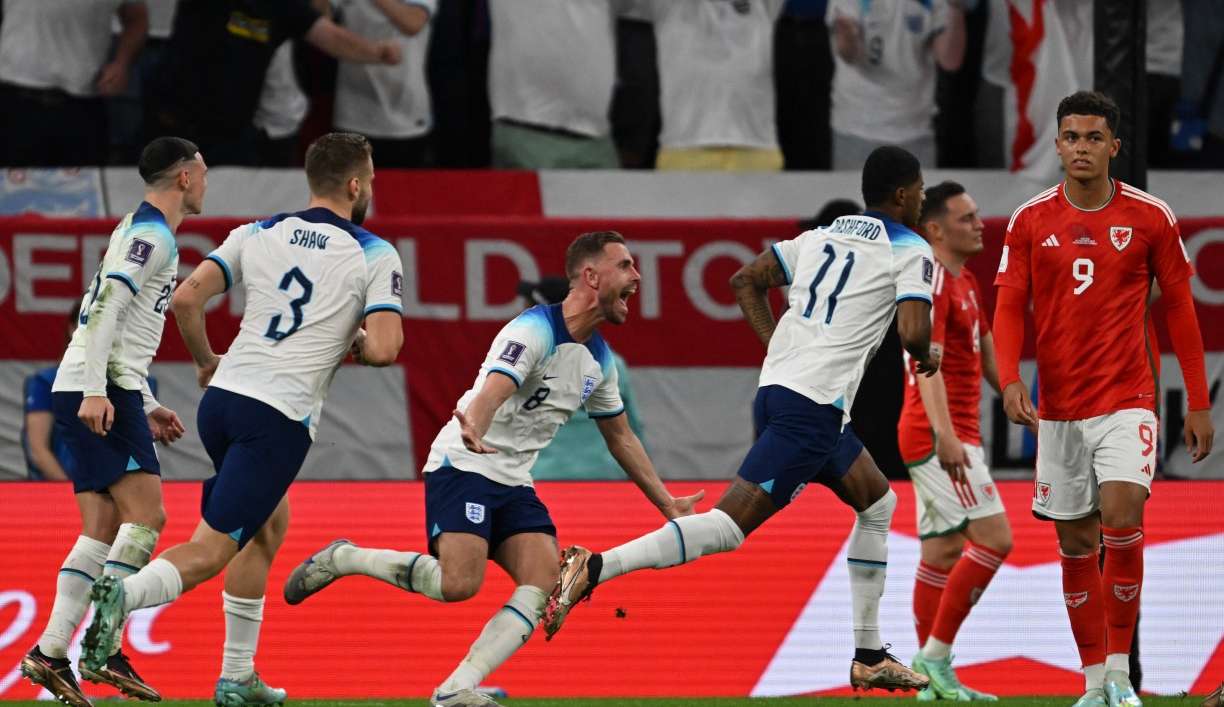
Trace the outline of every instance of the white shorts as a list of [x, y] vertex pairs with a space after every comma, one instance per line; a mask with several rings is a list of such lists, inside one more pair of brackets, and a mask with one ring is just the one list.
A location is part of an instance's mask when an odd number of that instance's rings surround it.
[[1036, 515], [1058, 520], [1071, 520], [1085, 517], [1099, 510], [1099, 485], [1107, 481], [1126, 481], [1142, 485], [1150, 492], [1155, 467], [1158, 424], [1154, 413], [1146, 409], [1126, 409], [1084, 420], [1064, 421], [1040, 420], [1034, 494], [1032, 508]]
[[964, 530], [970, 521], [1002, 513], [1004, 508], [997, 489], [990, 476], [982, 447], [965, 444], [971, 464], [966, 471], [966, 482], [954, 483], [948, 473], [940, 465], [938, 458], [933, 454], [927, 460], [909, 468], [916, 498], [917, 524], [920, 540]]

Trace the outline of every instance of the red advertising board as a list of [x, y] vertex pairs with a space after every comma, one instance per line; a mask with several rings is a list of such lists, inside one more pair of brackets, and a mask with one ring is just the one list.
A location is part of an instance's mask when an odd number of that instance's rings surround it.
[[[515, 290], [519, 280], [562, 272], [564, 249], [576, 233], [615, 228], [629, 238], [644, 278], [627, 326], [606, 328], [609, 341], [635, 366], [758, 366], [763, 353], [755, 336], [744, 324], [726, 281], [734, 271], [772, 241], [796, 235], [793, 222], [777, 220], [609, 220], [474, 217], [374, 221], [368, 226], [398, 247], [405, 266], [406, 340], [399, 360], [407, 367], [409, 414], [418, 462], [459, 395], [468, 387], [495, 332], [522, 307]], [[0, 328], [0, 360], [54, 360], [60, 356], [65, 315], [95, 269], [114, 224], [108, 220], [0, 219]], [[1199, 274], [1194, 286], [1206, 347], [1213, 352], [1224, 348], [1224, 219], [1184, 219], [1181, 231]], [[183, 269], [195, 266], [239, 221], [222, 219], [197, 219], [186, 222], [177, 237]], [[242, 309], [227, 296], [208, 315], [209, 332], [220, 351], [237, 331]], [[996, 219], [987, 222], [986, 251], [970, 263], [983, 283], [990, 283], [1001, 252], [1003, 221]], [[173, 326], [168, 326], [158, 360], [189, 361]], [[993, 307], [993, 288], [986, 287], [987, 307]]]
[[[825, 490], [813, 487], [734, 552], [663, 571], [644, 571], [611, 581], [575, 611], [552, 642], [538, 634], [488, 681], [515, 696], [678, 696], [843, 693], [852, 647], [844, 548], [854, 515]], [[426, 695], [448, 675], [488, 619], [513, 591], [505, 574], [491, 565], [479, 597], [460, 604], [442, 605], [364, 577], [349, 578], [295, 608], [282, 602], [280, 587], [295, 564], [337, 536], [368, 546], [421, 550], [425, 542], [422, 484], [415, 482], [298, 483], [290, 492], [293, 519], [287, 540], [273, 568], [257, 664], [264, 677], [296, 698], [378, 698]], [[1147, 510], [1146, 574], [1140, 628], [1146, 689], [1163, 693], [1210, 690], [1224, 675], [1224, 522], [1217, 510], [1224, 482], [1157, 482]], [[1015, 549], [963, 628], [955, 648], [963, 679], [978, 688], [1002, 694], [1078, 694], [1082, 684], [1061, 594], [1053, 528], [1030, 515], [1031, 483], [999, 483], [1015, 533]], [[0, 496], [0, 551], [6, 559], [0, 578], [0, 699], [32, 699], [37, 691], [16, 674], [20, 657], [38, 638], [51, 607], [57, 570], [77, 531], [76, 511], [66, 484], [8, 484]], [[129, 626], [127, 649], [144, 676], [170, 698], [202, 698], [210, 694], [220, 666], [223, 626], [219, 578], [200, 586], [173, 604], [136, 616]], [[660, 526], [662, 519], [629, 483], [555, 482], [538, 485], [560, 531], [560, 541], [604, 549]], [[909, 484], [896, 483], [900, 500], [890, 541], [889, 579], [881, 612], [883, 636], [906, 661], [915, 650], [909, 600], [917, 557], [913, 495]], [[186, 540], [198, 517], [199, 485], [183, 482], [164, 485], [169, 520], [160, 547]], [[678, 494], [704, 487], [708, 498], [717, 498], [723, 484], [672, 484]]]

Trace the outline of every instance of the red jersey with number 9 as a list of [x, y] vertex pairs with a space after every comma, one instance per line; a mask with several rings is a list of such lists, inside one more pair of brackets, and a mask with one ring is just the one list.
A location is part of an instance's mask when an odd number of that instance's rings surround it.
[[1164, 202], [1123, 182], [1113, 180], [1113, 195], [1105, 205], [1089, 212], [1070, 203], [1061, 184], [1042, 192], [1017, 209], [1010, 220], [995, 285], [1030, 292], [1036, 326], [1036, 347], [1039, 385], [1039, 418], [1051, 420], [1081, 420], [1128, 408], [1156, 409], [1155, 341], [1151, 340], [1149, 299], [1153, 277], [1164, 289], [1193, 275], [1172, 209]]

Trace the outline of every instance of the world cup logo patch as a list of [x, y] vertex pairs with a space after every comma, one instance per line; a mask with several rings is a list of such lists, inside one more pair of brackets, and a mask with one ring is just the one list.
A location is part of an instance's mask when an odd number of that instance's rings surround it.
[[147, 263], [154, 248], [152, 243], [136, 238], [132, 241], [125, 259], [129, 262], [142, 266]]

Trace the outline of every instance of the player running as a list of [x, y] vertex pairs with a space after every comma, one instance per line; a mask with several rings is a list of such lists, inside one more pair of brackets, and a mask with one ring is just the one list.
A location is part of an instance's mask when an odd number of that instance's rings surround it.
[[[72, 472], [73, 489], [82, 520], [82, 532], [59, 571], [54, 604], [47, 625], [37, 644], [21, 661], [21, 673], [66, 704], [78, 707], [91, 705], [74, 677], [67, 655], [69, 644], [88, 608], [90, 587], [101, 574], [118, 579], [136, 571], [148, 563], [165, 520], [160, 484], [160, 466], [153, 441], [174, 442], [185, 431], [177, 415], [154, 400], [147, 381], [149, 365], [160, 343], [166, 310], [177, 276], [178, 254], [174, 235], [185, 216], [202, 211], [207, 185], [207, 167], [193, 142], [164, 136], [151, 141], [143, 150], [137, 167], [146, 186], [144, 201], [115, 228], [98, 270], [83, 298], [76, 327], [52, 385], [55, 426], [77, 463]], [[107, 642], [99, 646], [98, 661], [80, 668], [85, 680], [112, 685], [126, 695], [157, 702], [161, 696], [140, 678], [121, 649], [121, 623]]]
[[526, 643], [538, 622], [558, 573], [556, 531], [548, 512], [535, 493], [530, 472], [538, 454], [579, 406], [595, 419], [613, 457], [667, 519], [690, 514], [704, 493], [674, 499], [667, 491], [625, 417], [611, 352], [597, 328], [605, 322], [622, 325], [628, 317], [627, 301], [639, 286], [640, 276], [622, 236], [612, 231], [578, 235], [566, 251], [566, 270], [571, 290], [562, 303], [532, 307], [507, 324], [497, 335], [471, 389], [460, 398], [453, 417], [434, 440], [424, 470], [426, 489], [426, 530], [430, 554], [361, 548], [346, 540], [335, 540], [295, 569], [284, 586], [286, 602], [295, 605], [345, 575], [366, 575], [441, 602], [468, 600], [478, 592], [490, 557], [508, 573], [517, 586], [505, 606], [493, 616], [458, 667], [433, 693], [430, 704], [441, 707], [496, 705], [496, 701], [475, 691], [480, 682]]
[[931, 684], [917, 695], [919, 700], [997, 700], [995, 696], [962, 685], [951, 666], [951, 647], [958, 630], [1012, 548], [1012, 534], [1002, 503], [986, 465], [979, 425], [982, 378], [998, 391], [994, 348], [977, 281], [964, 264], [983, 249], [982, 224], [975, 201], [956, 182], [945, 182], [927, 189], [920, 226], [935, 255], [931, 345], [941, 355], [940, 371], [929, 377], [917, 376], [911, 361], [906, 361], [905, 403], [898, 426], [899, 445], [913, 481], [921, 555], [914, 588], [913, 607], [920, 651], [914, 658], [913, 669], [931, 678]]
[[[1121, 112], [1112, 100], [1097, 92], [1078, 92], [1062, 100], [1057, 109], [1058, 135], [1055, 145], [1066, 174], [1064, 182], [1037, 195], [1017, 209], [1010, 222], [995, 284], [999, 287], [994, 327], [1005, 410], [1014, 423], [1039, 426], [1039, 449], [1032, 509], [1036, 516], [1054, 521], [1061, 552], [1064, 599], [1084, 669], [1086, 690], [1076, 707], [1138, 707], [1141, 703], [1129, 680], [1129, 658], [1143, 579], [1143, 511], [1157, 462], [1156, 377], [1148, 337], [1149, 295], [1154, 277], [1165, 298], [1169, 334], [1184, 376], [1190, 407], [1185, 419], [1185, 444], [1196, 463], [1210, 454], [1213, 438], [1202, 343], [1189, 282], [1193, 272], [1182, 244], [1176, 218], [1165, 202], [1109, 176], [1109, 162], [1121, 146], [1116, 134]], [[1035, 415], [1019, 371], [1025, 311], [1031, 295], [1035, 325], [1040, 407]], [[1106, 550], [1103, 571], [1099, 568], [1097, 548], [1102, 539]]]
[[[104, 660], [104, 651], [129, 611], [167, 603], [227, 568], [223, 596], [226, 619], [226, 638], [222, 674], [215, 687], [215, 702], [222, 706], [283, 704], [286, 691], [266, 686], [254, 669], [267, 573], [288, 526], [287, 492], [309, 450], [331, 379], [351, 345], [358, 362], [381, 367], [393, 363], [402, 344], [401, 265], [395, 248], [359, 226], [372, 197], [373, 167], [369, 143], [359, 135], [332, 133], [315, 140], [306, 153], [306, 174], [311, 193], [308, 209], [236, 228], [174, 294], [173, 307], [180, 331], [196, 365], [199, 384], [207, 386], [198, 411], [199, 434], [217, 473], [203, 484], [202, 518], [190, 542], [170, 548], [132, 577], [106, 577], [93, 586], [94, 617], [83, 642], [83, 664], [92, 668]], [[205, 329], [204, 304], [239, 282], [246, 282], [246, 304], [240, 331], [223, 357], [213, 353]]]
[[[843, 216], [826, 228], [812, 230], [775, 245], [733, 276], [732, 286], [745, 317], [768, 349], [753, 410], [757, 436], [735, 479], [712, 511], [673, 520], [658, 530], [598, 555], [578, 546], [566, 549], [559, 580], [549, 600], [544, 626], [549, 637], [558, 631], [570, 609], [601, 583], [638, 569], [669, 567], [738, 548], [747, 535], [796, 498], [808, 482], [817, 481], [829, 487], [858, 514], [848, 545], [856, 653], [851, 665], [850, 683], [856, 688], [917, 689], [929, 682], [888, 654], [879, 634], [878, 612], [885, 579], [888, 531], [897, 500], [887, 481], [846, 422], [866, 364], [881, 342], [896, 311], [901, 341], [924, 375], [938, 370], [938, 359], [929, 352], [931, 288], [934, 269], [930, 246], [910, 229], [917, 224], [923, 200], [921, 167], [914, 155], [891, 145], [874, 150], [863, 167], [862, 192], [869, 210], [861, 216]], [[789, 308], [776, 325], [768, 301], [768, 289], [789, 285]]]

